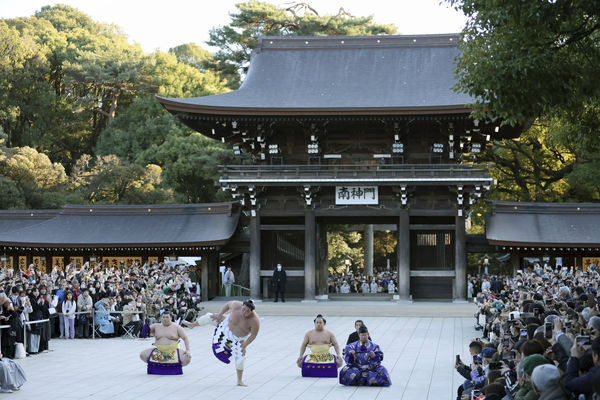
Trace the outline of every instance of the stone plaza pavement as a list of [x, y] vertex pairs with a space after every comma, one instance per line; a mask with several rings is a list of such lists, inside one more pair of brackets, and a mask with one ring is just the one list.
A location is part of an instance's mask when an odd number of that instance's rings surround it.
[[[427, 303], [330, 302], [315, 303], [288, 302], [275, 304], [267, 302], [256, 304], [261, 320], [261, 329], [257, 339], [249, 346], [244, 377], [248, 387], [237, 387], [234, 367], [220, 362], [213, 356], [210, 347], [213, 327], [205, 326], [186, 331], [191, 341], [192, 361], [181, 376], [147, 376], [145, 365], [138, 357], [139, 352], [151, 346], [152, 339], [101, 339], [51, 340], [49, 352], [17, 360], [25, 370], [28, 380], [21, 390], [4, 396], [16, 399], [161, 399], [172, 394], [171, 399], [261, 399], [309, 399], [393, 399], [398, 400], [453, 399], [462, 379], [453, 369], [455, 357], [459, 353], [464, 361], [468, 359], [468, 342], [478, 334], [473, 328], [475, 306], [471, 304]], [[383, 388], [345, 387], [332, 378], [302, 378], [295, 363], [304, 333], [313, 326], [313, 319], [319, 312], [327, 318], [327, 328], [335, 333], [340, 343], [344, 345], [356, 319], [364, 319], [371, 336], [384, 352], [383, 364], [391, 374], [392, 386]], [[207, 311], [218, 311], [224, 302], [207, 302]]]

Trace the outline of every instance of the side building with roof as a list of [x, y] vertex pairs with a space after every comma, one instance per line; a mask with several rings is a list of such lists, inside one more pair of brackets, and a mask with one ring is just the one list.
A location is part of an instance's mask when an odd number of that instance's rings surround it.
[[140, 266], [147, 262], [162, 262], [170, 257], [189, 256], [200, 257], [202, 295], [205, 300], [219, 295], [219, 252], [230, 240], [236, 231], [239, 217], [239, 205], [232, 203], [217, 203], [213, 204], [188, 204], [97, 206], [69, 205], [57, 210], [0, 210], [0, 250], [2, 267], [24, 270], [33, 262], [42, 272], [48, 272], [55, 266], [61, 267], [73, 261], [80, 267], [87, 261], [92, 269], [100, 263], [105, 267], [129, 267], [136, 261]]

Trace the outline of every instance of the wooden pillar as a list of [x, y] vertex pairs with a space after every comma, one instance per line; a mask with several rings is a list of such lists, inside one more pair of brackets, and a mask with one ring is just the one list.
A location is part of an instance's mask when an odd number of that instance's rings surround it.
[[51, 273], [53, 265], [52, 266], [53, 253], [52, 253], [48, 251], [43, 254], [45, 257], [45, 265], [43, 271], [41, 268], [39, 271], [41, 274], [46, 273]]
[[261, 243], [260, 216], [258, 210], [252, 210], [253, 214], [250, 220], [249, 233], [250, 231], [250, 270], [249, 274], [250, 288], [250, 296], [255, 299], [261, 299], [260, 286], [261, 253]]
[[373, 234], [374, 236], [373, 228], [373, 224], [365, 224], [364, 235], [364, 273], [367, 277], [373, 275]]
[[466, 277], [466, 263], [465, 240], [465, 217], [457, 215], [455, 218], [455, 272], [455, 288], [454, 286], [455, 300], [466, 300], [466, 290], [467, 286]]
[[201, 257], [201, 280], [200, 284], [201, 288], [201, 298], [203, 302], [209, 301], [208, 300], [209, 283], [208, 285], [209, 276], [208, 272], [209, 266], [209, 258], [208, 253], [204, 252]]
[[29, 253], [26, 253], [26, 261], [25, 265], [26, 269], [32, 262], [33, 264], [33, 256], [31, 252], [27, 252]]
[[315, 300], [315, 276], [316, 254], [316, 227], [314, 210], [308, 207], [305, 211], [305, 245], [304, 254], [305, 258], [304, 269], [305, 286], [304, 291], [304, 300]]
[[328, 255], [327, 232], [326, 224], [320, 222], [317, 226], [317, 255], [318, 267], [316, 272], [317, 280], [317, 295], [328, 295], [328, 287], [327, 283], [328, 279]]
[[397, 254], [398, 276], [398, 292], [401, 300], [408, 300], [410, 297], [410, 241], [409, 218], [408, 209], [401, 209], [398, 222], [398, 235]]
[[329, 290], [328, 282], [329, 274], [329, 255], [328, 251], [327, 230], [327, 225], [323, 223], [320, 224], [321, 234], [321, 240], [322, 252], [320, 260], [321, 260], [321, 266], [323, 277], [324, 286], [323, 287], [323, 294], [328, 294]]
[[209, 286], [208, 294], [209, 298], [213, 298], [221, 295], [221, 283], [219, 266], [219, 253], [216, 251], [207, 251], [208, 267], [208, 288]]
[[518, 251], [516, 250], [511, 250], [510, 255], [510, 259], [509, 263], [511, 272], [511, 276], [515, 276], [516, 272], [520, 267], [520, 256]]

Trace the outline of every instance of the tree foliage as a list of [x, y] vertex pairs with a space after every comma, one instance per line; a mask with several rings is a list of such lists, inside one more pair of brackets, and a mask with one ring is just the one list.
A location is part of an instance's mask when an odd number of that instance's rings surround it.
[[165, 183], [174, 189], [178, 200], [187, 203], [196, 203], [220, 201], [227, 199], [226, 195], [218, 190], [214, 183], [218, 176], [218, 166], [231, 163], [233, 155], [230, 149], [220, 143], [194, 132], [186, 136], [170, 135], [165, 142], [159, 145], [153, 145], [139, 155], [138, 163], [152, 163], [162, 166], [165, 170], [163, 176]]
[[161, 168], [156, 165], [149, 164], [144, 167], [137, 164], [131, 164], [114, 155], [92, 157], [84, 154], [77, 162], [70, 177], [70, 182], [73, 188], [77, 189], [89, 203], [112, 204], [147, 204], [169, 202], [173, 201], [171, 190], [161, 188]]
[[169, 49], [168, 53], [176, 56], [178, 62], [185, 64], [197, 69], [202, 72], [207, 72], [207, 67], [213, 58], [211, 53], [194, 43], [186, 43]]
[[[201, 67], [210, 54], [194, 44], [179, 45], [169, 53], [159, 52], [144, 54], [138, 45], [130, 44], [126, 36], [117, 26], [95, 22], [87, 15], [69, 6], [44, 7], [32, 17], [0, 20], [0, 127], [7, 133], [2, 138], [0, 160], [1, 185], [12, 200], [1, 203], [6, 207], [58, 207], [66, 202], [135, 203], [198, 201], [218, 198], [213, 182], [216, 177], [215, 167], [226, 151], [221, 144], [215, 146], [208, 140], [186, 139], [192, 131], [177, 122], [159, 105], [154, 96], [189, 97], [221, 93], [227, 90], [217, 73]], [[174, 146], [183, 146], [179, 156], [169, 154], [163, 146], [166, 142]], [[156, 149], [164, 158], [148, 155]], [[183, 164], [193, 161], [196, 168], [187, 167]], [[156, 160], [157, 164], [147, 161], [148, 157]], [[191, 182], [181, 182], [189, 177]]]
[[479, 105], [483, 111], [494, 117], [498, 116], [510, 122], [520, 122], [557, 112], [573, 113], [578, 114], [586, 105], [597, 104], [600, 93], [598, 82], [598, 67], [600, 63], [600, 8], [597, 1], [581, 0], [532, 1], [528, 0], [517, 0], [500, 4], [495, 0], [446, 0], [469, 18], [467, 24], [462, 33], [462, 53], [458, 63], [459, 88], [477, 98]]
[[348, 256], [350, 261], [349, 268], [356, 273], [364, 268], [364, 250], [362, 244], [362, 237], [361, 233], [353, 231], [349, 232], [339, 231], [330, 231], [327, 235], [328, 248], [329, 266], [330, 272], [344, 273], [346, 269], [345, 261]]
[[600, 200], [598, 183], [594, 178], [594, 171], [598, 165], [600, 114], [600, 90], [598, 70], [600, 63], [600, 9], [597, 1], [576, 0], [570, 1], [537, 1], [519, 0], [500, 4], [492, 0], [446, 0], [469, 18], [462, 35], [462, 52], [457, 64], [458, 88], [477, 99], [475, 116], [479, 118], [499, 119], [506, 123], [533, 123], [530, 129], [522, 134], [519, 141], [502, 140], [496, 143], [478, 160], [495, 163], [494, 176], [498, 182], [490, 196], [494, 199], [519, 201], [560, 202], [564, 201], [585, 202]]

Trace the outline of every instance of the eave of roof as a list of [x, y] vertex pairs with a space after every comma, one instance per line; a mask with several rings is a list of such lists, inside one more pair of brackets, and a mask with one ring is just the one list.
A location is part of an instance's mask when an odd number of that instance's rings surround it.
[[179, 99], [166, 98], [157, 96], [157, 100], [171, 113], [203, 114], [209, 115], [230, 116], [301, 116], [305, 115], [326, 116], [347, 116], [362, 115], [360, 116], [417, 115], [456, 114], [469, 114], [473, 109], [465, 105], [438, 106], [422, 107], [417, 106], [411, 107], [349, 107], [341, 108], [327, 107], [298, 107], [294, 108], [278, 107], [234, 107], [220, 106], [198, 105], [177, 101]]

